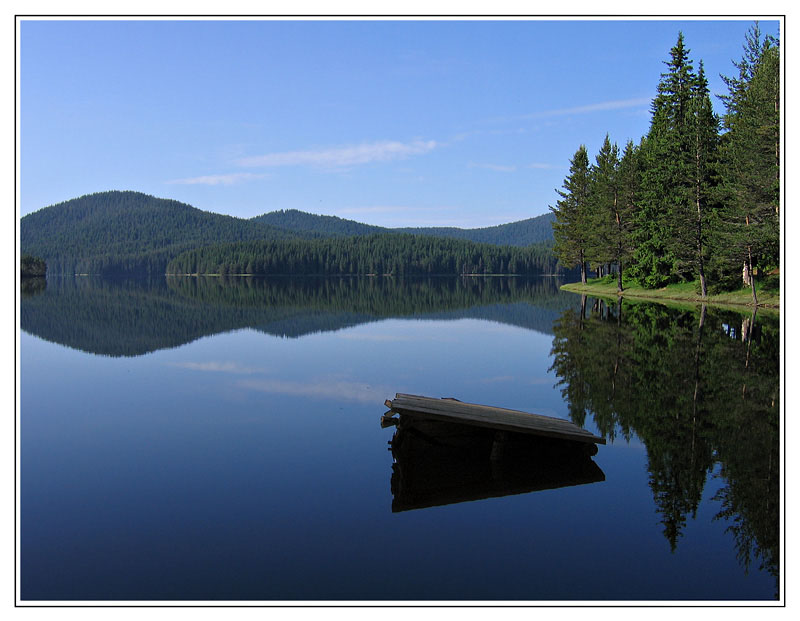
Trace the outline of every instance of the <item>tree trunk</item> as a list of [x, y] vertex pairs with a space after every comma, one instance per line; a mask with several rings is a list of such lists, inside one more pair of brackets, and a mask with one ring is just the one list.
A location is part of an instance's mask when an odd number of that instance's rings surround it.
[[617, 278], [617, 290], [620, 295], [623, 292], [622, 275], [622, 262], [620, 261], [618, 265]]
[[699, 266], [699, 272], [701, 291], [701, 296], [706, 299], [707, 296], [707, 287], [702, 259]]
[[755, 286], [755, 279], [753, 275], [752, 256], [751, 249], [748, 245], [748, 256], [747, 265], [752, 294], [753, 304], [755, 307], [758, 303]]
[[702, 211], [700, 195], [699, 152], [696, 153], [696, 166], [698, 171], [695, 183], [695, 197], [697, 217], [696, 244], [697, 250], [698, 270], [700, 279], [701, 291], [701, 297], [707, 298], [707, 287], [705, 277], [703, 256], [702, 217]]

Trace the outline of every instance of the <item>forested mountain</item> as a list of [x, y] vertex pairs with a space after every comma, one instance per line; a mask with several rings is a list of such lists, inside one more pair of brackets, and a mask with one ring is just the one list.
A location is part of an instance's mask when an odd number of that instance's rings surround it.
[[318, 234], [322, 236], [350, 235], [364, 235], [391, 231], [383, 227], [365, 224], [333, 216], [313, 214], [293, 209], [274, 211], [252, 218], [251, 221], [274, 226], [293, 231], [301, 231]]
[[[169, 262], [182, 253], [211, 245], [250, 241], [266, 241], [365, 236], [380, 233], [399, 236], [403, 241], [393, 242], [391, 249], [385, 251], [408, 257], [411, 246], [433, 246], [433, 242], [414, 242], [411, 235], [401, 234], [402, 230], [373, 226], [331, 216], [321, 216], [293, 210], [271, 212], [248, 220], [204, 211], [180, 202], [130, 191], [108, 191], [84, 196], [41, 209], [21, 219], [21, 252], [41, 257], [47, 264], [49, 274], [164, 274]], [[470, 255], [469, 263], [482, 274], [498, 252], [485, 244], [524, 246], [547, 239], [552, 214], [537, 218], [484, 229], [408, 229], [422, 236], [484, 240], [484, 258]], [[500, 273], [508, 273], [510, 256], [527, 256], [525, 272], [529, 272], [531, 258], [548, 273], [556, 272], [551, 250], [544, 245], [525, 253], [505, 253]], [[298, 258], [316, 250], [295, 244], [292, 251]], [[396, 273], [417, 273], [416, 267], [399, 268], [396, 260], [393, 264]], [[382, 264], [389, 260], [386, 256], [371, 261]], [[304, 274], [310, 268], [294, 266]], [[460, 273], [450, 268], [445, 273]], [[361, 258], [358, 270], [365, 266]], [[349, 268], [341, 273], [355, 273]], [[338, 256], [337, 261], [350, 259]]]
[[531, 244], [552, 242], [553, 238], [552, 224], [555, 218], [552, 212], [535, 217], [515, 222], [490, 227], [470, 229], [465, 229], [450, 227], [404, 228], [392, 230], [404, 233], [461, 239], [482, 243], [499, 245], [526, 246]]
[[552, 224], [554, 217], [551, 213], [515, 222], [484, 228], [465, 229], [453, 227], [418, 227], [390, 228], [370, 225], [333, 216], [320, 215], [294, 210], [280, 210], [271, 212], [252, 218], [252, 221], [268, 224], [289, 230], [317, 233], [321, 236], [352, 235], [365, 235], [377, 233], [401, 233], [460, 239], [482, 243], [499, 245], [526, 246], [537, 243], [545, 243], [553, 241]]
[[169, 260], [184, 251], [202, 245], [220, 242], [259, 239], [282, 239], [299, 235], [269, 225], [204, 211], [174, 200], [163, 199], [132, 191], [108, 191], [84, 196], [41, 209], [22, 218], [20, 223], [22, 252], [41, 257], [47, 264], [49, 274], [93, 273], [98, 274], [125, 273], [163, 273]]
[[250, 241], [201, 247], [185, 252], [171, 261], [167, 267], [167, 274], [222, 274], [293, 275], [434, 275], [495, 274], [536, 275], [557, 273], [561, 270], [548, 245], [533, 245], [525, 248], [484, 244], [461, 240], [394, 233], [363, 236], [325, 238], [313, 240]]

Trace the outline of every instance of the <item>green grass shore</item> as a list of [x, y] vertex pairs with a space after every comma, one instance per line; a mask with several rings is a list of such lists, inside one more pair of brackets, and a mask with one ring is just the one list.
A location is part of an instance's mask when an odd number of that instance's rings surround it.
[[[749, 288], [709, 295], [704, 300], [699, 292], [699, 281], [672, 284], [660, 289], [645, 289], [633, 281], [623, 280], [623, 293], [617, 294], [616, 276], [607, 276], [599, 279], [590, 279], [587, 284], [573, 283], [562, 285], [562, 290], [599, 297], [612, 298], [622, 297], [628, 299], [647, 300], [673, 304], [688, 303], [693, 304], [704, 303], [716, 306], [739, 308], [744, 307], [753, 307], [752, 294]], [[779, 277], [771, 276], [756, 284], [758, 307], [778, 311], [780, 307], [780, 298]]]

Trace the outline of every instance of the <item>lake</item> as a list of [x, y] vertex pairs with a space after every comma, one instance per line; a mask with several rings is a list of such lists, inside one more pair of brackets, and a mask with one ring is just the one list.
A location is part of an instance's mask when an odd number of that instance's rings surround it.
[[[559, 291], [555, 278], [378, 279], [159, 278], [148, 281], [73, 278], [24, 283], [20, 307], [20, 591], [23, 602], [84, 601], [556, 601], [763, 601], [778, 598], [780, 583], [780, 323], [778, 315], [624, 302], [622, 306]], [[591, 474], [570, 473], [570, 463], [546, 467], [461, 458], [424, 436], [418, 452], [399, 453], [394, 428], [380, 426], [386, 400], [399, 392], [458, 399], [567, 419], [606, 439], [590, 462]]]

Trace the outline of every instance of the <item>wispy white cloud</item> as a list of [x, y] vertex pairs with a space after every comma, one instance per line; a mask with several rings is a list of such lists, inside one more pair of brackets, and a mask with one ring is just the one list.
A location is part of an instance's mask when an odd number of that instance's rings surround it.
[[536, 169], [544, 169], [546, 170], [559, 168], [563, 168], [563, 166], [556, 166], [552, 164], [535, 162], [537, 163], [532, 163], [527, 165], [527, 168]]
[[651, 103], [651, 98], [630, 98], [632, 99], [615, 100], [584, 105], [551, 110], [525, 115], [528, 118], [584, 114], [601, 111], [640, 107]]
[[322, 379], [306, 382], [301, 382], [273, 379], [253, 379], [251, 380], [239, 380], [236, 385], [243, 388], [271, 394], [280, 394], [325, 399], [329, 398], [366, 403], [380, 404], [391, 392], [390, 388], [373, 386], [363, 383], [333, 379]]
[[497, 376], [493, 377], [489, 377], [480, 379], [480, 383], [489, 384], [517, 381], [517, 378], [514, 376]]
[[651, 102], [650, 98], [638, 97], [640, 98], [633, 98], [608, 101], [546, 110], [508, 117], [502, 117], [491, 119], [495, 122], [506, 122], [522, 120], [539, 119], [563, 116], [580, 115], [612, 110], [617, 110], [631, 108], [639, 108], [644, 106], [648, 106]]
[[241, 158], [237, 162], [241, 167], [313, 166], [327, 168], [340, 168], [363, 164], [396, 160], [427, 153], [441, 145], [435, 141], [414, 140], [410, 142], [384, 141], [310, 150], [279, 152]]
[[357, 332], [345, 332], [336, 334], [339, 339], [354, 341], [377, 342], [407, 342], [417, 340], [409, 336], [404, 336], [393, 334], [377, 334]]
[[481, 168], [497, 172], [514, 172], [517, 170], [517, 166], [513, 165], [503, 165], [487, 163], [475, 163], [471, 162], [467, 165], [471, 168]]
[[168, 363], [172, 366], [192, 370], [208, 372], [217, 372], [244, 375], [262, 373], [266, 373], [267, 369], [259, 368], [247, 367], [235, 362], [224, 362], [210, 361], [208, 362], [182, 362]]
[[264, 178], [266, 174], [248, 173], [239, 172], [239, 173], [209, 175], [171, 180], [166, 182], [170, 184], [195, 185], [231, 185], [256, 179]]

